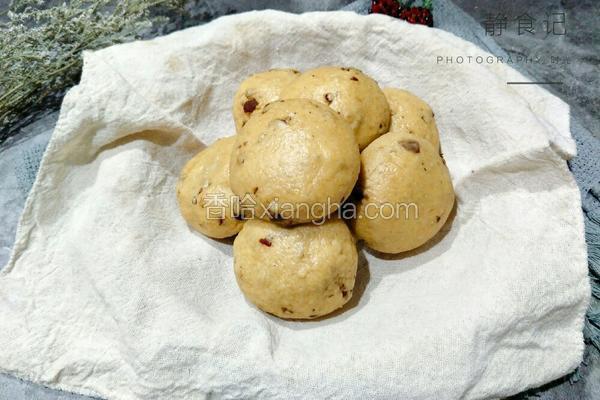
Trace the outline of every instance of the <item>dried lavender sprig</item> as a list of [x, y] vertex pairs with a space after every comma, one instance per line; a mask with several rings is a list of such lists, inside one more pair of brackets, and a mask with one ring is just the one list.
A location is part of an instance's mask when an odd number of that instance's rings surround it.
[[6, 15], [8, 20], [0, 24], [0, 143], [6, 139], [19, 121], [33, 110], [40, 109], [45, 105], [59, 102], [65, 90], [78, 82], [82, 64], [81, 51], [88, 49], [95, 49], [140, 38], [154, 27], [166, 22], [167, 18], [150, 12], [158, 8], [167, 13], [183, 10], [183, 0], [76, 0], [45, 7], [46, 2], [37, 0], [15, 0]]

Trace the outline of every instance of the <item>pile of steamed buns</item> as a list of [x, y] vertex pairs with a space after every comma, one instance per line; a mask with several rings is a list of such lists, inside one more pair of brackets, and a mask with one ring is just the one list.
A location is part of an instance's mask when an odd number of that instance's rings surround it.
[[357, 268], [357, 252], [355, 236], [377, 252], [398, 253], [415, 249], [431, 239], [445, 223], [453, 207], [454, 195], [451, 179], [440, 151], [439, 137], [432, 110], [424, 101], [407, 91], [393, 88], [381, 90], [377, 83], [358, 69], [326, 66], [302, 72], [291, 69], [276, 69], [252, 75], [242, 82], [233, 99], [233, 115], [237, 134], [217, 141], [190, 160], [183, 169], [176, 190], [181, 213], [190, 227], [212, 238], [224, 238], [236, 235], [233, 245], [235, 275], [239, 286], [247, 298], [263, 311], [287, 319], [313, 319], [327, 314], [343, 306], [352, 297]]

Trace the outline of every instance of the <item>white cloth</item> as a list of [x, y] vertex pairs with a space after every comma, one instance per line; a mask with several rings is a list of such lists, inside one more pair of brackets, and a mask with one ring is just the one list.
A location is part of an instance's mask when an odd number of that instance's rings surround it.
[[[285, 398], [382, 399], [476, 399], [505, 396], [556, 379], [577, 367], [583, 354], [582, 325], [590, 295], [579, 193], [562, 157], [574, 154], [567, 105], [536, 86], [507, 86], [506, 82], [525, 79], [501, 63], [438, 63], [437, 56], [488, 56], [483, 51], [451, 34], [378, 15], [364, 16], [343, 12], [296, 15], [267, 11], [236, 15], [150, 41], [129, 43], [86, 54], [81, 83], [66, 96], [58, 122], [20, 222], [12, 259], [0, 274], [0, 370], [55, 388], [113, 399]], [[360, 68], [386, 86], [405, 87], [425, 99], [435, 111], [443, 148], [459, 200], [456, 215], [432, 244], [404, 256], [381, 259], [364, 250], [353, 307], [318, 322], [289, 322], [265, 315], [245, 301], [234, 280], [231, 245], [192, 233], [180, 217], [174, 193], [180, 167], [204, 144], [232, 133], [231, 99], [238, 82], [254, 71], [287, 66], [303, 69], [323, 64], [348, 65]]]

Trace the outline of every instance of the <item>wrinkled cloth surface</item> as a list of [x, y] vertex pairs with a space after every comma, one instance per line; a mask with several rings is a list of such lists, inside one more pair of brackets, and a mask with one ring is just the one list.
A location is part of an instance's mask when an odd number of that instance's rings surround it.
[[[86, 53], [81, 83], [69, 92], [22, 215], [11, 260], [0, 273], [0, 371], [60, 389], [112, 399], [279, 398], [335, 398], [472, 399], [506, 396], [555, 379], [574, 369], [581, 361], [583, 316], [590, 298], [580, 194], [564, 160], [574, 155], [567, 105], [536, 86], [508, 87], [505, 82], [525, 79], [512, 69], [496, 64], [437, 64], [437, 57], [455, 54], [488, 56], [484, 51], [448, 33], [375, 15], [363, 16], [345, 12], [294, 15], [269, 11], [231, 16], [147, 42], [137, 42]], [[274, 67], [308, 68], [325, 63], [359, 67], [384, 85], [407, 88], [426, 100], [435, 111], [444, 153], [457, 193], [456, 213], [429, 245], [408, 254], [382, 258], [362, 249], [357, 288], [350, 306], [331, 317], [312, 322], [283, 321], [264, 314], [245, 301], [235, 282], [230, 244], [193, 234], [179, 215], [174, 190], [180, 167], [204, 145], [234, 132], [230, 109], [235, 86], [250, 73]]]

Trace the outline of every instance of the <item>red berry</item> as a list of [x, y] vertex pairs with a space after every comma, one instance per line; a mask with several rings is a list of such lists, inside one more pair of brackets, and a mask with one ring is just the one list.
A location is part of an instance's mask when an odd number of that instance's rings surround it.
[[370, 13], [384, 13], [383, 11], [383, 7], [379, 4], [372, 4], [370, 11]]
[[399, 18], [405, 20], [410, 23], [415, 24], [420, 24], [425, 25], [431, 27], [433, 26], [433, 17], [430, 10], [428, 8], [418, 7], [412, 7], [410, 8], [402, 8], [399, 13]]
[[379, 13], [388, 15], [394, 17], [398, 17], [399, 11], [400, 6], [398, 0], [371, 0], [371, 6], [370, 13]]

